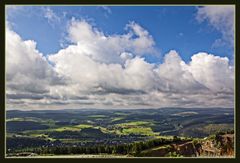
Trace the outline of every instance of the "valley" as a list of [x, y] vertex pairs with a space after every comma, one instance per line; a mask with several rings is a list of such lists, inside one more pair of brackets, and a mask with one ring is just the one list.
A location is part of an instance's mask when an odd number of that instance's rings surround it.
[[[78, 155], [90, 157], [90, 155], [102, 157], [180, 157], [178, 156], [193, 157], [200, 156], [199, 152], [206, 155], [206, 142], [212, 142], [211, 148], [218, 145], [218, 148], [222, 148], [216, 138], [219, 135], [233, 134], [234, 126], [234, 110], [230, 108], [162, 108], [160, 109], [140, 109], [136, 110], [132, 109], [124, 110], [85, 109], [77, 110], [41, 110], [29, 111], [11, 110], [6, 113], [7, 118], [6, 120], [7, 156], [11, 157], [16, 156], [35, 156]], [[233, 155], [233, 137], [228, 145], [230, 139], [227, 139], [228, 150], [227, 154]], [[189, 151], [178, 150], [185, 147], [189, 148]], [[221, 156], [220, 152], [215, 152], [216, 156]]]

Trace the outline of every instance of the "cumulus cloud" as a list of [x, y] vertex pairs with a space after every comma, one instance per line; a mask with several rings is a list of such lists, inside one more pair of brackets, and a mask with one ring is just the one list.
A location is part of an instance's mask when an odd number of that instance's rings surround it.
[[57, 85], [63, 83], [64, 79], [57, 74], [52, 68], [51, 66], [43, 55], [43, 54], [39, 52], [36, 48], [36, 42], [29, 40], [23, 41], [20, 36], [11, 30], [7, 26], [6, 31], [6, 68], [7, 88], [7, 92], [14, 95], [9, 97], [17, 96], [13, 94], [25, 93], [34, 94], [41, 94], [48, 93], [50, 85]]
[[36, 49], [36, 43], [31, 40], [22, 40], [20, 36], [7, 27], [6, 31], [7, 85], [7, 102], [8, 108], [65, 108], [81, 108], [85, 107], [92, 108], [142, 108], [175, 107], [233, 107], [234, 77], [234, 69], [229, 64], [229, 60], [225, 57], [221, 57], [202, 52], [193, 55], [189, 63], [184, 62], [178, 53], [173, 50], [169, 51], [164, 57], [163, 63], [159, 64], [155, 63], [148, 63], [144, 58], [143, 54], [150, 52], [154, 53], [154, 41], [151, 35], [145, 29], [135, 22], [131, 22], [126, 25], [126, 33], [121, 35], [107, 35], [84, 20], [77, 20], [73, 19], [70, 23], [68, 28], [69, 36], [73, 44], [65, 48], [60, 50], [55, 54], [45, 56]]
[[162, 79], [162, 90], [170, 92], [184, 92], [193, 93], [200, 92], [206, 90], [206, 87], [196, 80], [195, 79], [192, 74], [189, 70], [189, 65], [188, 65], [184, 62], [176, 51], [172, 50], [170, 52], [165, 55], [163, 64], [160, 64], [157, 70], [156, 70], [160, 79]]
[[192, 61], [190, 63], [189, 70], [197, 81], [201, 83], [214, 92], [228, 92], [230, 93], [234, 91], [234, 69], [233, 67], [229, 65], [229, 60], [227, 57], [223, 57], [215, 56], [211, 54], [203, 53], [199, 53], [197, 54], [196, 54], [191, 57]]
[[143, 28], [138, 24], [134, 22], [130, 22], [130, 23], [126, 25], [126, 29], [127, 33], [122, 35], [113, 35], [109, 36], [105, 34], [84, 20], [78, 20], [72, 19], [69, 25], [68, 31], [69, 35], [69, 39], [74, 43], [75, 43], [79, 50], [80, 50], [84, 53], [89, 56], [93, 59], [100, 62], [109, 63], [122, 63], [121, 57], [120, 57], [122, 53], [127, 52], [132, 52], [136, 56], [141, 56], [147, 53], [154, 53], [154, 47], [155, 43], [151, 35]]
[[233, 5], [225, 5], [211, 6], [213, 5], [209, 6], [199, 7], [196, 9], [198, 10], [197, 12], [196, 19], [200, 22], [206, 21], [214, 28], [220, 32], [221, 32], [222, 36], [222, 38], [217, 39], [214, 44], [214, 46], [216, 46], [226, 44], [231, 46], [232, 48], [234, 45], [234, 22], [235, 16], [234, 18], [235, 13], [235, 9]]

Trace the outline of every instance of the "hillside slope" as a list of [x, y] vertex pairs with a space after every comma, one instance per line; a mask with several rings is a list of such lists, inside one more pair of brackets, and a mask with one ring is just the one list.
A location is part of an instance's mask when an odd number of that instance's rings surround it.
[[232, 133], [221, 133], [214, 136], [203, 138], [205, 139], [197, 139], [186, 141], [180, 141], [176, 143], [172, 143], [170, 144], [149, 149], [143, 151], [138, 155], [141, 157], [194, 157], [234, 157], [234, 134]]

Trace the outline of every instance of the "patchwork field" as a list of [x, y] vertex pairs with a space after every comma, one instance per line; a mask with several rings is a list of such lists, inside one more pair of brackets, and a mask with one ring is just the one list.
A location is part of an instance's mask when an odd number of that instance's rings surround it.
[[[26, 152], [30, 152], [50, 154], [52, 149], [59, 148], [70, 148], [80, 147], [86, 149], [94, 147], [100, 151], [106, 148], [114, 148], [118, 145], [118, 148], [126, 148], [125, 145], [130, 149], [134, 148], [134, 143], [142, 143], [157, 140], [163, 143], [179, 140], [183, 141], [188, 139], [203, 138], [221, 132], [233, 131], [234, 127], [234, 118], [233, 109], [227, 108], [196, 109], [178, 108], [164, 108], [162, 109], [123, 110], [63, 110], [53, 111], [49, 110], [39, 111], [21, 111], [13, 110], [7, 112], [6, 127], [7, 125], [7, 149], [8, 155]], [[141, 155], [148, 155], [150, 149], [146, 149], [142, 151]], [[168, 147], [168, 146], [153, 147], [153, 151]], [[84, 154], [91, 154], [91, 151], [85, 151]]]

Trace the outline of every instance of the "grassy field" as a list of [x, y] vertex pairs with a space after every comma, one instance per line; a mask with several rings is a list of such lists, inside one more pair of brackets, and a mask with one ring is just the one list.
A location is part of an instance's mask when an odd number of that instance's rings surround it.
[[136, 127], [134, 128], [129, 128], [125, 129], [125, 127], [122, 131], [122, 133], [126, 135], [132, 134], [136, 134], [149, 136], [153, 136], [157, 134], [158, 133], [154, 133], [150, 127]]
[[53, 129], [51, 130], [54, 131], [60, 131], [58, 132], [65, 131], [78, 131], [84, 128], [92, 128], [93, 126], [94, 125], [86, 124], [78, 124], [80, 125], [70, 126], [65, 126]]

